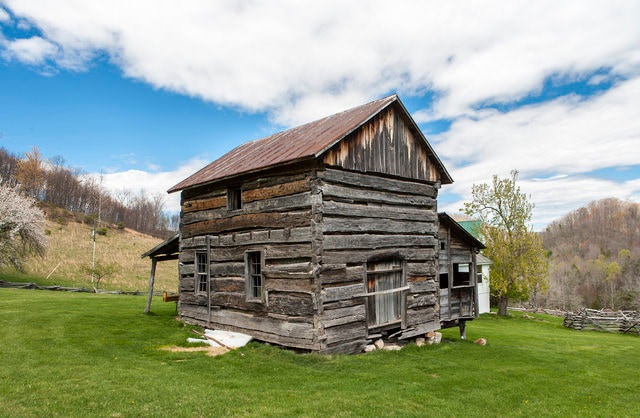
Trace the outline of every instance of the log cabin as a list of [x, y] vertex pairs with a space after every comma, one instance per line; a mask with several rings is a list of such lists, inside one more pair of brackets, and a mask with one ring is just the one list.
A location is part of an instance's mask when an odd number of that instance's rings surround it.
[[171, 188], [168, 193], [181, 192], [181, 208], [179, 238], [179, 318], [186, 323], [250, 334], [257, 340], [320, 353], [359, 353], [366, 343], [381, 336], [408, 339], [448, 326], [459, 325], [472, 318], [475, 306], [467, 307], [454, 319], [451, 298], [445, 322], [441, 316], [442, 290], [440, 284], [438, 194], [441, 185], [452, 183], [452, 178], [396, 94], [257, 140], [242, 144]]

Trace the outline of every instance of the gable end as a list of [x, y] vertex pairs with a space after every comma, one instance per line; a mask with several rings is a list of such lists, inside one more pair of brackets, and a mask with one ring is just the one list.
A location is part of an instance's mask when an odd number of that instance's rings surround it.
[[378, 173], [417, 180], [433, 182], [451, 183], [450, 177], [425, 139], [412, 122], [402, 104], [395, 106], [389, 106], [325, 152], [322, 158], [323, 163], [329, 166], [334, 166], [356, 171]]

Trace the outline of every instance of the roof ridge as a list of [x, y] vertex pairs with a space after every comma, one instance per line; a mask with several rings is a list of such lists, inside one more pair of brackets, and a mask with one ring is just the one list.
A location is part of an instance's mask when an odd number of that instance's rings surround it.
[[255, 139], [244, 142], [237, 147], [241, 146], [259, 141], [281, 134], [292, 130], [306, 126], [343, 114], [368, 105], [385, 100], [393, 96], [397, 99], [398, 98], [397, 93], [394, 93], [389, 95], [382, 98], [376, 99], [363, 104], [357, 105], [347, 109], [334, 113], [324, 116], [314, 120], [297, 125], [291, 127], [260, 138]]

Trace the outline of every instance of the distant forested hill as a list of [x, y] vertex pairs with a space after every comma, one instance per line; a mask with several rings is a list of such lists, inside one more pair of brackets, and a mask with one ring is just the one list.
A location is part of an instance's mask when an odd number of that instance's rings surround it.
[[66, 222], [70, 217], [94, 224], [100, 214], [100, 223], [117, 224], [142, 233], [165, 239], [177, 231], [179, 218], [177, 214], [169, 214], [164, 211], [164, 194], [149, 196], [142, 191], [136, 193], [126, 189], [111, 193], [103, 188], [96, 178], [82, 174], [81, 170], [66, 165], [64, 158], [59, 155], [45, 160], [35, 146], [32, 151], [21, 156], [11, 153], [0, 146], [0, 183], [10, 187], [18, 188], [20, 192], [42, 202], [42, 205], [50, 220]]
[[616, 309], [640, 309], [640, 204], [610, 198], [592, 202], [585, 207], [578, 209], [551, 223], [541, 234], [545, 248], [549, 250], [552, 262], [550, 274], [550, 289], [548, 295], [541, 297], [539, 301], [547, 305], [567, 309], [576, 309], [584, 306], [597, 308], [606, 307]]

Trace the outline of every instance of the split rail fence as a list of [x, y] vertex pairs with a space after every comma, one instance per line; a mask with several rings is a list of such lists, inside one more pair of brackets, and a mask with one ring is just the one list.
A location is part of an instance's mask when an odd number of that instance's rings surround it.
[[609, 311], [589, 309], [586, 308], [576, 313], [566, 312], [563, 324], [566, 327], [578, 330], [590, 330], [603, 331], [613, 333], [628, 333], [640, 335], [640, 313], [635, 311]]

